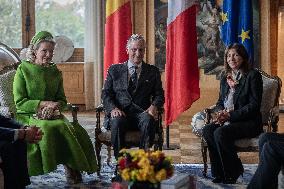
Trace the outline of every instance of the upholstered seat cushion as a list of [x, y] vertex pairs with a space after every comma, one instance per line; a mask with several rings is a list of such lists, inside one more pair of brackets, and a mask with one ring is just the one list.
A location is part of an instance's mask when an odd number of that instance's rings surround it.
[[248, 138], [242, 139], [235, 141], [235, 146], [239, 147], [240, 148], [245, 148], [252, 147], [256, 148], [258, 147], [258, 143], [259, 139], [258, 137], [254, 138]]
[[[138, 131], [128, 131], [127, 133], [126, 131], [125, 138], [125, 142], [139, 142], [140, 138], [140, 132]], [[99, 140], [104, 141], [109, 141], [110, 143], [111, 139], [111, 132], [110, 130], [102, 129], [102, 131], [99, 135], [99, 137], [98, 135]]]
[[206, 113], [203, 111], [199, 111], [201, 112], [197, 112], [192, 118], [191, 126], [192, 128], [192, 132], [196, 135], [200, 137], [202, 136], [202, 129], [205, 125], [206, 121], [205, 118], [206, 120]]
[[111, 131], [109, 130], [105, 130], [101, 132], [98, 136], [99, 140], [102, 141], [111, 141]]
[[5, 116], [7, 117], [11, 117], [11, 114], [15, 114], [16, 110], [13, 95], [13, 84], [14, 76], [16, 72], [16, 70], [9, 70], [11, 71], [7, 71], [7, 72], [0, 75], [0, 113]]
[[127, 142], [139, 142], [140, 140], [140, 132], [138, 131], [128, 131], [127, 133], [126, 131], [125, 140]]

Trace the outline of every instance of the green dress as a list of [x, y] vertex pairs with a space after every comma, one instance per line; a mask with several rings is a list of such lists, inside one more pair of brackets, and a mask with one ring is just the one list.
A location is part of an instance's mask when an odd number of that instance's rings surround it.
[[36, 125], [41, 128], [44, 134], [42, 140], [37, 144], [28, 144], [28, 150], [29, 174], [32, 176], [48, 173], [56, 169], [58, 164], [62, 164], [67, 165], [75, 170], [84, 171], [91, 173], [97, 171], [97, 165], [95, 153], [90, 139], [87, 133], [81, 125], [70, 123], [64, 116], [62, 119], [50, 120], [41, 120], [37, 119], [33, 116], [37, 111], [40, 101], [55, 101], [60, 102], [62, 110], [66, 107], [66, 98], [64, 92], [62, 74], [58, 69], [55, 64], [45, 67], [31, 63], [27, 61], [23, 61], [19, 66], [16, 73], [13, 86], [14, 100], [16, 105], [17, 113], [16, 117], [19, 122], [26, 125]]

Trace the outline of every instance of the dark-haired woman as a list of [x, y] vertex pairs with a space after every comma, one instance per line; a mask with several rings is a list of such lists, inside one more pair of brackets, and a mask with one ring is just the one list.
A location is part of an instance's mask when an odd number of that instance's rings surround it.
[[208, 145], [211, 167], [211, 171], [214, 178], [211, 182], [218, 183], [222, 182], [225, 184], [234, 184], [240, 175], [242, 175], [244, 170], [241, 161], [238, 157], [234, 144], [236, 140], [244, 138], [252, 138], [258, 136], [262, 131], [262, 120], [260, 111], [263, 87], [261, 74], [250, 67], [249, 56], [244, 46], [240, 44], [232, 44], [226, 49], [224, 59], [225, 73], [221, 79], [219, 97], [215, 109], [218, 113], [216, 118], [213, 123], [206, 125], [203, 129], [203, 135]]

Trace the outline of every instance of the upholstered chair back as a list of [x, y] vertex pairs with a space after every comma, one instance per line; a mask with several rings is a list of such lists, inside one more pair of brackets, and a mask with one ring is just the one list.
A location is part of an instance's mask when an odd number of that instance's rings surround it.
[[16, 52], [6, 45], [0, 42], [0, 114], [4, 115], [6, 117], [13, 117], [13, 115], [15, 115], [16, 108], [15, 107], [13, 96], [13, 84], [14, 76], [16, 72], [16, 69], [20, 62], [20, 59]]
[[[263, 91], [261, 109], [262, 117], [262, 121], [264, 125], [272, 124], [271, 125], [273, 131], [277, 131], [277, 125], [279, 114], [279, 100], [281, 89], [282, 83], [280, 78], [276, 76], [271, 76], [260, 70], [258, 71], [262, 74], [263, 86]], [[277, 120], [274, 119], [278, 118], [277, 119]]]

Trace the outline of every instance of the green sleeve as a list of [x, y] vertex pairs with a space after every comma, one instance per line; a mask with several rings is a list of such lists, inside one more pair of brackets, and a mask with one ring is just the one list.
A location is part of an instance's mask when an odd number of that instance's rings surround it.
[[62, 73], [60, 71], [59, 80], [60, 80], [58, 88], [56, 95], [56, 101], [60, 103], [60, 108], [61, 106], [60, 111], [61, 111], [67, 108], [67, 102], [64, 90], [63, 83]]
[[14, 79], [13, 85], [13, 89], [14, 101], [16, 105], [17, 111], [17, 112], [34, 113], [37, 111], [40, 100], [30, 100], [27, 94], [26, 86], [26, 82], [21, 69], [21, 67], [20, 65], [16, 72]]

